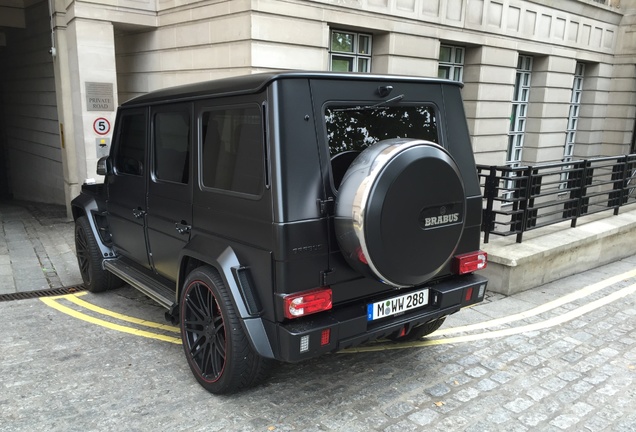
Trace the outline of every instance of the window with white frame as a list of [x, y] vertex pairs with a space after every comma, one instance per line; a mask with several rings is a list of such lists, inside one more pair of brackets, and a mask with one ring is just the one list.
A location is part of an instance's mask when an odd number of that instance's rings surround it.
[[580, 106], [583, 87], [583, 83], [585, 70], [585, 64], [577, 62], [575, 72], [571, 96], [570, 106], [566, 132], [566, 136], [563, 161], [568, 162], [572, 160], [573, 153], [580, 110]]
[[519, 166], [522, 159], [522, 154], [528, 106], [533, 58], [531, 56], [519, 55], [515, 83], [510, 121], [508, 148], [506, 164], [515, 167]]
[[[585, 64], [578, 62], [577, 61], [573, 83], [567, 124], [566, 129], [566, 135], [564, 147], [563, 162], [570, 162], [573, 158], [576, 135], [580, 111], [580, 107], [585, 69]], [[563, 173], [561, 176], [562, 183], [559, 185], [559, 189], [563, 189], [567, 188], [567, 181], [569, 177], [569, 173]], [[568, 165], [563, 168], [566, 169], [570, 169], [572, 165]]]
[[330, 44], [330, 68], [333, 71], [348, 72], [371, 72], [371, 63], [372, 35], [339, 30], [332, 30]]
[[[521, 166], [522, 154], [527, 116], [532, 66], [533, 58], [531, 56], [519, 55], [516, 74], [510, 121], [508, 145], [506, 161], [507, 166], [516, 167]], [[505, 188], [507, 191], [502, 194], [503, 198], [508, 199], [514, 197], [517, 182], [511, 179], [516, 176], [515, 173], [509, 173], [509, 179], [505, 183]]]
[[438, 72], [438, 77], [441, 78], [462, 82], [463, 80], [464, 57], [465, 49], [462, 47], [447, 45], [441, 45], [440, 48]]

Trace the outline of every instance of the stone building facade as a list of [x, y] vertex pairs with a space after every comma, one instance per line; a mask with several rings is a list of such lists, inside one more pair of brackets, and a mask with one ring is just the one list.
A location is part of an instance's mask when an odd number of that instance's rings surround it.
[[164, 87], [229, 76], [281, 69], [338, 70], [443, 77], [463, 81], [465, 106], [477, 162], [496, 165], [520, 165], [634, 152], [634, 123], [636, 116], [636, 0], [115, 0], [0, 0], [0, 192], [22, 199], [68, 204], [87, 178], [96, 178], [95, 162], [108, 148], [117, 105], [131, 97]]

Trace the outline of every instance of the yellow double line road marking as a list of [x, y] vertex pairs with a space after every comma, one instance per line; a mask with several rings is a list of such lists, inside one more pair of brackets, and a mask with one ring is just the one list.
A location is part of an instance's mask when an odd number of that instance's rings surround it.
[[71, 294], [59, 296], [41, 298], [40, 300], [49, 306], [59, 311], [78, 319], [110, 329], [130, 334], [159, 340], [177, 344], [181, 344], [181, 338], [152, 332], [118, 324], [88, 315], [60, 303], [59, 300], [66, 300], [86, 309], [108, 317], [150, 328], [162, 330], [169, 332], [176, 333], [180, 332], [179, 328], [150, 321], [144, 320], [114, 312], [85, 301], [79, 298], [80, 295], [84, 295], [87, 293], [83, 293]]
[[[460, 333], [468, 333], [508, 324], [536, 316], [577, 300], [584, 298], [620, 282], [636, 277], [635, 269], [596, 283], [527, 311], [471, 325], [439, 330], [432, 335], [437, 338], [405, 343], [379, 343], [341, 351], [347, 353], [368, 352], [460, 343], [503, 337], [550, 328], [572, 320], [636, 292], [636, 284], [625, 287], [606, 296], [558, 316], [535, 323], [501, 330], [487, 331], [475, 334], [443, 338], [439, 337]], [[79, 298], [87, 292], [42, 298], [40, 300], [54, 309], [78, 319], [110, 329], [130, 334], [177, 344], [181, 344], [181, 338], [118, 324], [89, 315], [62, 304], [60, 300], [68, 301], [82, 308], [107, 317], [145, 327], [171, 333], [180, 333], [180, 328], [124, 315], [95, 305]]]

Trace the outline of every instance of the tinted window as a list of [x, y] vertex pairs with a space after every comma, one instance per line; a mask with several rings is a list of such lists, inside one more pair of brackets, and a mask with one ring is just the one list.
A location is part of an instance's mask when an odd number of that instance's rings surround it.
[[263, 130], [260, 107], [255, 106], [248, 107], [227, 108], [203, 112], [202, 117], [202, 135], [203, 139], [202, 148], [202, 182], [205, 187], [214, 188], [255, 195], [259, 194], [263, 186], [264, 169]]
[[120, 127], [118, 145], [116, 149], [114, 163], [117, 173], [136, 175], [142, 175], [143, 169], [145, 154], [146, 132], [146, 122], [144, 113], [137, 113], [131, 114], [123, 113], [119, 122]]
[[154, 119], [154, 173], [156, 178], [160, 180], [182, 183], [188, 183], [189, 175], [190, 135], [190, 120], [189, 113], [185, 110], [181, 110], [176, 112], [160, 112], [155, 114]]
[[360, 151], [381, 140], [396, 138], [415, 138], [428, 140], [437, 143], [438, 137], [435, 110], [430, 106], [394, 106], [371, 108], [366, 108], [337, 107], [333, 106], [326, 109], [325, 118], [331, 157], [346, 151]]

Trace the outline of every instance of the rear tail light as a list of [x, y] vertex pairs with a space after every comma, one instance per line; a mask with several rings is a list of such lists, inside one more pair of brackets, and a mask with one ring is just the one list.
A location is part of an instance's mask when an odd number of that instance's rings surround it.
[[487, 253], [483, 251], [478, 251], [460, 255], [454, 257], [453, 269], [456, 274], [465, 274], [484, 269], [487, 265]]
[[332, 308], [332, 290], [329, 288], [322, 288], [314, 290], [290, 295], [284, 297], [284, 313], [286, 318], [292, 319], [328, 310]]

